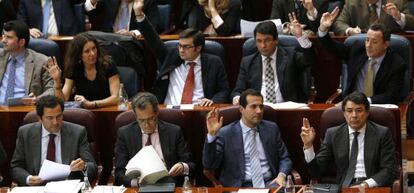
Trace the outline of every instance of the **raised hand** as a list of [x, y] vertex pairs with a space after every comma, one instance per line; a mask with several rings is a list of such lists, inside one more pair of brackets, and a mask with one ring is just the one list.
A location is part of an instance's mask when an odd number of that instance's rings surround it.
[[303, 33], [302, 26], [298, 21], [294, 12], [288, 14], [291, 25], [290, 23], [290, 32], [296, 36], [298, 38], [302, 36], [302, 31]]
[[307, 118], [303, 118], [303, 126], [302, 126], [300, 135], [303, 143], [304, 145], [304, 149], [307, 149], [313, 146], [313, 142], [315, 138], [315, 133], [314, 128], [310, 126], [309, 120]]
[[222, 127], [223, 123], [223, 116], [219, 117], [219, 113], [217, 108], [214, 108], [213, 110], [209, 112], [206, 118], [206, 122], [208, 133], [213, 136], [215, 136], [221, 127]]
[[143, 14], [143, 9], [142, 11], [144, 4], [144, 0], [134, 0], [133, 8], [134, 10], [135, 16], [142, 16]]
[[397, 8], [395, 4], [390, 1], [387, 1], [387, 4], [383, 5], [382, 6], [383, 9], [387, 14], [392, 16], [395, 20], [399, 21], [401, 20], [401, 16], [400, 12]]
[[57, 61], [55, 57], [53, 56], [49, 58], [48, 63], [43, 66], [43, 68], [45, 68], [47, 70], [54, 81], [56, 83], [60, 83], [61, 81], [62, 72], [57, 63]]
[[336, 7], [335, 8], [331, 13], [327, 12], [322, 15], [320, 22], [319, 30], [323, 31], [321, 32], [326, 32], [332, 25], [339, 13], [339, 9], [340, 8]]

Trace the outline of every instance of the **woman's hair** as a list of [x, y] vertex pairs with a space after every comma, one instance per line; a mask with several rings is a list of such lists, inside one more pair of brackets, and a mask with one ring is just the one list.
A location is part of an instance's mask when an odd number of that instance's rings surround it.
[[[216, 10], [217, 10], [219, 14], [221, 14], [227, 11], [229, 7], [230, 0], [216, 0], [215, 3]], [[208, 6], [208, 0], [198, 0], [198, 3], [203, 7], [206, 17], [211, 18], [211, 14], [210, 10]]]
[[80, 75], [78, 73], [84, 73], [84, 65], [82, 60], [83, 48], [87, 42], [92, 42], [95, 44], [97, 51], [97, 61], [95, 65], [97, 73], [96, 78], [101, 77], [102, 79], [106, 79], [105, 72], [106, 69], [109, 65], [111, 58], [103, 52], [102, 48], [99, 45], [95, 37], [85, 32], [77, 35], [74, 38], [70, 43], [65, 59], [65, 68], [64, 72], [66, 77], [72, 77]]

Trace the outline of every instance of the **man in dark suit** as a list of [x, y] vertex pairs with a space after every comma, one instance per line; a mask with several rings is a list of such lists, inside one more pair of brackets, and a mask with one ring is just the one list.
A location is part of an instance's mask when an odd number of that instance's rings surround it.
[[265, 102], [277, 103], [286, 101], [305, 102], [307, 94], [303, 92], [302, 78], [302, 74], [306, 69], [311, 67], [314, 60], [312, 45], [307, 36], [302, 34], [302, 30], [299, 23], [295, 17], [291, 15], [291, 22], [297, 31], [296, 36], [302, 48], [285, 47], [278, 46], [278, 35], [276, 27], [274, 23], [270, 21], [266, 21], [258, 24], [254, 31], [256, 46], [258, 51], [248, 56], [243, 57], [236, 85], [231, 95], [234, 105], [238, 104], [240, 94], [245, 90], [250, 88], [261, 92]]
[[387, 186], [391, 185], [396, 175], [395, 147], [390, 129], [368, 120], [370, 105], [365, 95], [360, 92], [354, 92], [347, 96], [342, 103], [342, 108], [346, 122], [338, 126], [327, 129], [324, 139], [316, 156], [313, 149], [313, 142], [315, 138], [315, 131], [309, 124], [308, 120], [304, 117], [301, 135], [304, 146], [305, 159], [307, 163], [308, 170], [312, 176], [321, 176], [326, 170], [328, 165], [333, 162], [336, 166], [336, 182], [344, 187], [355, 186], [353, 187], [361, 186], [366, 187]]
[[221, 60], [218, 56], [202, 53], [204, 42], [204, 37], [201, 32], [190, 28], [180, 33], [179, 45], [177, 49], [168, 49], [156, 33], [154, 29], [147, 19], [142, 10], [144, 4], [142, 0], [135, 0], [134, 9], [137, 20], [137, 27], [142, 34], [158, 60], [161, 64], [153, 89], [154, 94], [157, 96], [158, 100], [164, 103], [173, 105], [197, 103], [203, 106], [209, 106], [213, 103], [224, 103], [228, 101], [229, 88], [225, 71], [224, 66]]
[[397, 104], [400, 99], [400, 95], [404, 80], [404, 74], [407, 66], [402, 58], [399, 54], [394, 52], [389, 48], [391, 33], [383, 24], [375, 24], [370, 27], [367, 33], [367, 38], [365, 42], [365, 46], [354, 44], [348, 47], [344, 43], [332, 40], [328, 31], [339, 11], [337, 7], [332, 13], [324, 13], [321, 19], [318, 35], [320, 41], [323, 47], [345, 61], [348, 73], [347, 84], [347, 88], [344, 88], [344, 96], [354, 91], [364, 92], [367, 96], [370, 103], [392, 103]]
[[375, 23], [382, 23], [389, 29], [393, 32], [402, 32], [405, 30], [412, 30], [414, 27], [414, 16], [409, 12], [407, 0], [347, 0], [339, 16], [335, 22], [333, 26], [333, 31], [338, 35], [352, 35], [360, 33], [366, 33], [371, 25]]
[[[21, 0], [19, 3], [19, 7], [18, 11], [17, 18], [24, 21], [28, 25], [30, 29], [30, 33], [31, 37], [36, 38], [42, 37], [46, 38], [51, 35], [75, 35], [79, 33], [84, 27], [84, 21], [79, 21], [80, 18], [76, 17], [74, 5], [84, 2], [81, 0], [40, 0], [36, 1], [30, 0]], [[48, 18], [43, 18], [47, 15], [46, 12], [47, 12], [49, 16]]]
[[[96, 28], [106, 32], [116, 33], [124, 35], [137, 36], [141, 34], [137, 29], [135, 15], [133, 8], [133, 0], [104, 0], [100, 1], [96, 0], [86, 0], [85, 7], [91, 20], [92, 19], [103, 14], [104, 18], [101, 25]], [[156, 0], [145, 0], [144, 2], [143, 11], [148, 18], [151, 23], [158, 32], [160, 28], [160, 13], [159, 13]], [[124, 6], [127, 11], [126, 18], [123, 18], [123, 10]], [[125, 19], [128, 21], [121, 21]]]
[[[161, 159], [165, 161], [170, 176], [174, 178], [177, 183], [182, 183], [182, 175], [192, 175], [195, 169], [195, 165], [192, 161], [190, 152], [189, 152], [180, 127], [160, 120], [158, 118], [159, 111], [157, 98], [151, 93], [144, 92], [139, 94], [132, 100], [132, 108], [137, 119], [132, 123], [122, 127], [118, 130], [117, 139], [115, 146], [115, 184], [130, 187], [137, 187], [137, 179], [131, 179], [125, 175], [126, 170], [125, 168], [129, 160], [135, 156], [140, 151], [143, 146], [152, 145]], [[172, 180], [171, 178], [166, 180]]]
[[11, 0], [0, 0], [0, 27], [2, 27], [5, 22], [16, 19], [16, 12], [14, 8], [13, 4]]
[[285, 178], [291, 170], [292, 164], [287, 149], [282, 139], [278, 126], [273, 122], [262, 120], [264, 111], [263, 98], [259, 92], [252, 89], [248, 89], [241, 94], [240, 101], [240, 105], [241, 119], [222, 127], [223, 121], [223, 117], [219, 117], [217, 109], [213, 109], [207, 116], [207, 126], [208, 132], [204, 146], [203, 155], [203, 164], [206, 169], [213, 170], [220, 168], [220, 180], [225, 187], [249, 187], [262, 188], [274, 185], [284, 186], [285, 182]]
[[83, 172], [87, 171], [87, 175], [91, 181], [96, 177], [97, 171], [97, 167], [88, 145], [86, 129], [82, 126], [75, 124], [63, 121], [63, 115], [64, 105], [62, 100], [52, 95], [48, 95], [40, 98], [36, 106], [36, 111], [40, 122], [25, 125], [19, 128], [16, 143], [16, 147], [11, 162], [11, 171], [13, 179], [19, 186], [38, 185], [45, 183], [38, 175], [42, 164], [46, 159], [55, 162], [70, 165], [71, 172], [68, 178], [77, 178], [82, 179], [84, 176]]

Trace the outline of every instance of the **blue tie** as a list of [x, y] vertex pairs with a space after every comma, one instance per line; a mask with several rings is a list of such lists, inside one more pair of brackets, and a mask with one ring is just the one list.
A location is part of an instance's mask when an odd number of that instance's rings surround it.
[[265, 187], [263, 175], [259, 156], [259, 153], [257, 149], [256, 142], [256, 129], [250, 129], [250, 132], [248, 133], [246, 141], [247, 145], [247, 150], [250, 156], [250, 160], [252, 184], [254, 188], [263, 188]]
[[43, 8], [43, 25], [42, 32], [45, 38], [46, 37], [48, 36], [48, 34], [49, 21], [51, 6], [51, 0], [46, 0]]
[[17, 61], [13, 56], [10, 60], [9, 65], [10, 71], [9, 69], [9, 74], [7, 84], [5, 99], [4, 104], [7, 104], [7, 99], [11, 97], [14, 97], [14, 90], [16, 75], [16, 65]]
[[128, 4], [126, 3], [121, 3], [121, 8], [119, 17], [118, 22], [118, 29], [117, 29], [118, 31], [122, 29], [128, 29], [128, 22], [130, 18], [129, 15]]

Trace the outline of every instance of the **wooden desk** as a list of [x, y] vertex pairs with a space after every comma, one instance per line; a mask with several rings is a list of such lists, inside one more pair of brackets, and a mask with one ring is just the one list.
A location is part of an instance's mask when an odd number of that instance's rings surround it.
[[[365, 193], [391, 193], [391, 188], [389, 187], [377, 187], [375, 188], [369, 188], [365, 189]], [[357, 188], [346, 188], [342, 189], [341, 193], [357, 193], [362, 192]]]

